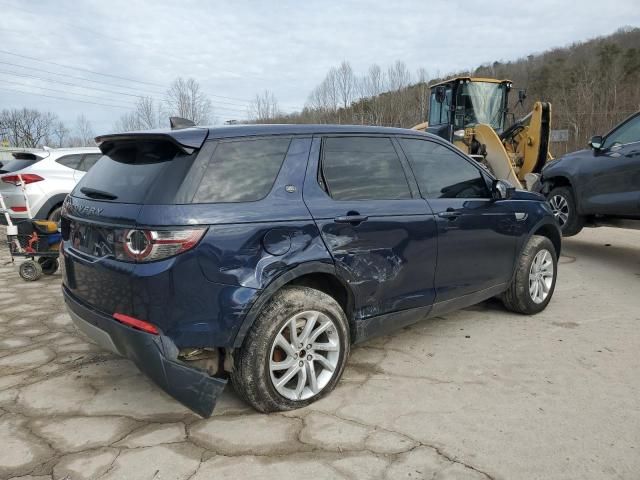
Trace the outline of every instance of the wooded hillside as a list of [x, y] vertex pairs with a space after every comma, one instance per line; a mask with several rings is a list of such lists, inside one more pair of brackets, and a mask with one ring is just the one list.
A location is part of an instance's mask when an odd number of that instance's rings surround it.
[[[640, 108], [640, 28], [624, 28], [611, 35], [528, 56], [514, 61], [497, 61], [492, 64], [480, 66], [473, 71], [453, 72], [445, 77], [460, 75], [484, 76], [510, 79], [515, 83], [510, 97], [511, 111], [518, 117], [525, 115], [537, 99], [552, 102], [552, 129], [569, 129], [569, 142], [551, 145], [554, 155], [583, 148], [592, 135], [605, 133], [614, 125]], [[410, 127], [425, 120], [427, 113], [428, 86], [443, 79], [429, 79], [424, 69], [413, 76], [401, 61], [386, 70], [374, 64], [364, 76], [356, 75], [347, 61], [330, 70], [322, 83], [311, 92], [305, 109], [301, 112], [288, 115], [272, 115], [259, 121], [286, 123], [352, 123]], [[516, 106], [518, 89], [525, 89], [528, 93], [523, 107]], [[425, 67], [436, 70], [438, 65], [429, 65], [425, 58]]]

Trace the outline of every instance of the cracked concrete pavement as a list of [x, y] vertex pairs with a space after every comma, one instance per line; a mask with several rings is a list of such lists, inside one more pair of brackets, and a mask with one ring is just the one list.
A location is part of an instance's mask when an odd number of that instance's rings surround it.
[[146, 380], [131, 363], [101, 350], [76, 332], [65, 312], [60, 292], [60, 274], [30, 284], [22, 281], [4, 249], [0, 253], [0, 478], [47, 479], [162, 479], [321, 478], [538, 479], [640, 478], [640, 231], [593, 229], [565, 241], [555, 297], [546, 312], [530, 318], [508, 313], [495, 301], [420, 323], [354, 348], [343, 378], [334, 392], [308, 408], [282, 414], [260, 415], [246, 406], [227, 388], [212, 418], [204, 420], [194, 415]]

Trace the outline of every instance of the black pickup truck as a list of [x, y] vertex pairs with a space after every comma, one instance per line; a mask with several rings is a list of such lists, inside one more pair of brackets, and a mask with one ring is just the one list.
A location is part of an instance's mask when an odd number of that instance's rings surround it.
[[637, 112], [615, 127], [604, 136], [593, 136], [589, 143], [590, 148], [567, 154], [546, 164], [535, 189], [546, 196], [560, 224], [564, 236], [572, 236], [580, 232], [585, 225], [595, 226], [604, 225], [631, 228], [640, 228], [640, 112]]

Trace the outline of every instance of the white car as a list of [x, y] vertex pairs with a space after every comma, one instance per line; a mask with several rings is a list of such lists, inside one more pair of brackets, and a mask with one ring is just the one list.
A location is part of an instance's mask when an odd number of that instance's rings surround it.
[[[0, 193], [3, 197], [7, 209], [12, 219], [19, 220], [29, 218], [29, 212], [32, 218], [59, 221], [62, 203], [67, 195], [72, 191], [76, 184], [89, 169], [102, 155], [97, 147], [78, 148], [44, 149], [42, 151], [22, 152], [13, 153], [14, 159], [4, 163], [0, 170]], [[24, 188], [28, 201], [27, 205], [20, 181], [20, 176], [24, 184]]]

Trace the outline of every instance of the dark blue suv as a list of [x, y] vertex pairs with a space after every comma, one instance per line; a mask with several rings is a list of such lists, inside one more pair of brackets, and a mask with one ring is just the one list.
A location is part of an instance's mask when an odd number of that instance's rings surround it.
[[84, 177], [64, 204], [62, 222], [65, 302], [76, 325], [99, 344], [128, 358], [170, 395], [204, 417], [210, 415], [229, 376], [240, 395], [261, 412], [303, 407], [329, 392], [339, 380], [348, 357], [350, 344], [499, 295], [508, 309], [530, 315], [542, 311], [554, 293], [561, 238], [559, 227], [542, 195], [512, 189], [438, 136], [403, 129], [322, 125], [249, 125], [217, 128], [192, 128], [107, 135], [96, 139], [104, 155]]

